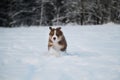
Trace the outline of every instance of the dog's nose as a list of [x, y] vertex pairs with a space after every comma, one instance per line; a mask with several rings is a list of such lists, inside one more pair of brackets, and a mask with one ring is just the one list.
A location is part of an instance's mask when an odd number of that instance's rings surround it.
[[53, 37], [53, 40], [56, 40], [56, 37]]

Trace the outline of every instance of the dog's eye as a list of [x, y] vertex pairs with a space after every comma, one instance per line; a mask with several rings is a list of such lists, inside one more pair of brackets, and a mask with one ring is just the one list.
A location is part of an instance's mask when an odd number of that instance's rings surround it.
[[59, 29], [56, 34], [57, 37], [58, 35], [58, 37], [62, 35], [62, 33]]
[[59, 37], [61, 35], [57, 34], [55, 35]]
[[51, 37], [53, 34], [54, 36], [54, 32], [50, 32]]

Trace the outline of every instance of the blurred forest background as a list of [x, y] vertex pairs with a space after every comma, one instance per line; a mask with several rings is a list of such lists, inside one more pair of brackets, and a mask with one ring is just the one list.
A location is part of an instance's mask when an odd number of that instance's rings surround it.
[[95, 25], [100, 24], [104, 24], [110, 22], [120, 24], [120, 0], [0, 0], [0, 26], [5, 27], [9, 27], [30, 26], [34, 25], [37, 26], [41, 25], [42, 26], [62, 25], [73, 23], [81, 25], [87, 25], [91, 24]]

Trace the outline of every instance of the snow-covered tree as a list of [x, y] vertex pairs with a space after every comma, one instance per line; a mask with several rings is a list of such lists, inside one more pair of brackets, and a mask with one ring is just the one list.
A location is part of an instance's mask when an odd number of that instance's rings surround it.
[[50, 4], [54, 7], [53, 8], [51, 12], [53, 17], [52, 22], [54, 25], [59, 25], [64, 23], [65, 13], [65, 8], [66, 10], [65, 6], [66, 2], [65, 4], [65, 0], [50, 0]]
[[120, 0], [1, 0], [0, 5], [0, 26], [10, 26], [8, 27], [24, 25], [30, 26], [33, 25], [61, 25], [69, 23], [74, 23], [82, 25], [91, 24], [103, 24], [112, 21], [115, 23], [120, 23]]
[[0, 3], [0, 26], [10, 26], [9, 23], [11, 20], [8, 13], [9, 13], [10, 2], [11, 4], [10, 0], [1, 0]]
[[111, 14], [111, 20], [115, 23], [119, 23], [120, 25], [120, 0], [112, 0], [111, 12], [112, 16]]
[[37, 7], [41, 5], [37, 4], [34, 0], [14, 0], [14, 1], [11, 5], [11, 10], [9, 14], [11, 19], [12, 19], [12, 22], [10, 22], [10, 25], [14, 26], [25, 25], [30, 25], [28, 26], [32, 25], [36, 25], [39, 24], [38, 21], [39, 17], [38, 19], [39, 16], [38, 15], [40, 11], [35, 8], [39, 8]]

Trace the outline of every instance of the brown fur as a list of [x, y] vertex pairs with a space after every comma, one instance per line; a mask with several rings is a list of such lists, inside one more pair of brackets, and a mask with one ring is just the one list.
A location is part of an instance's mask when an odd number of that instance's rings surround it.
[[64, 36], [63, 36], [61, 41], [58, 42], [58, 44], [63, 46], [61, 49], [61, 51], [66, 51], [67, 45], [66, 41]]
[[61, 27], [55, 28], [57, 29], [50, 27], [49, 26], [50, 31], [49, 36], [48, 47], [48, 51], [50, 47], [54, 47], [55, 46], [52, 41], [51, 39], [54, 34], [54, 30], [56, 30], [56, 35], [57, 37], [61, 37], [60, 41], [58, 42], [59, 43], [57, 44], [61, 46], [60, 51], [66, 51], [67, 47], [67, 43], [64, 36], [63, 32], [61, 31]]
[[49, 38], [48, 47], [48, 51], [50, 47], [54, 45], [53, 44], [51, 40]]

